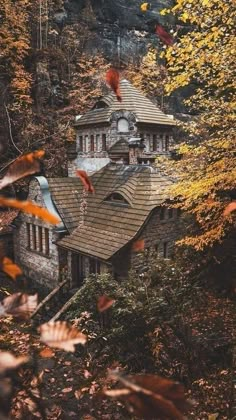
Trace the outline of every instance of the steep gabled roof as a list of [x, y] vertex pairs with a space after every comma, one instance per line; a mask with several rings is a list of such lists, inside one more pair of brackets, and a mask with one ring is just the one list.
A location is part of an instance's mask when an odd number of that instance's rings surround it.
[[114, 111], [125, 110], [130, 111], [134, 113], [136, 117], [136, 122], [141, 123], [162, 125], [175, 126], [175, 121], [166, 115], [155, 105], [129, 82], [124, 78], [120, 83], [120, 88], [122, 100], [121, 104], [117, 99], [116, 96], [112, 93], [100, 100], [99, 103], [104, 103], [104, 108], [95, 108], [82, 115], [80, 119], [74, 124], [78, 127], [86, 125], [94, 125], [98, 123], [109, 123], [111, 115]]
[[[87, 195], [87, 213], [83, 216], [80, 201], [82, 197], [83, 187], [78, 179], [69, 178], [48, 180], [52, 197], [63, 220], [70, 232], [70, 235], [66, 236], [57, 243], [61, 246], [72, 251], [85, 253], [104, 260], [107, 260], [129, 242], [139, 231], [147, 219], [153, 209], [165, 201], [167, 197], [166, 188], [173, 182], [168, 178], [150, 167], [139, 165], [114, 165], [110, 164], [93, 174], [91, 178], [96, 193]], [[120, 193], [129, 204], [127, 205], [112, 202], [107, 199], [113, 192]], [[76, 224], [77, 226], [74, 230], [72, 229]]]

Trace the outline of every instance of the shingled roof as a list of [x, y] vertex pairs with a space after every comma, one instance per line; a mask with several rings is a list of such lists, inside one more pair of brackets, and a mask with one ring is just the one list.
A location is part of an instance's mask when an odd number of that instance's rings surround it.
[[[95, 194], [89, 194], [87, 198], [87, 212], [84, 218], [84, 222], [81, 226], [77, 226], [82, 219], [80, 204], [83, 188], [78, 178], [48, 179], [48, 181], [52, 197], [61, 216], [70, 233], [57, 243], [59, 245], [70, 250], [87, 254], [105, 260], [110, 258], [131, 240], [134, 238], [141, 228], [153, 209], [165, 201], [167, 197], [165, 190], [172, 182], [169, 178], [149, 167], [140, 165], [118, 165], [110, 164], [95, 173], [91, 178], [95, 189]], [[127, 204], [110, 201], [109, 197], [112, 193], [117, 193], [123, 196]]]
[[163, 125], [174, 126], [175, 124], [174, 120], [166, 115], [136, 88], [124, 78], [120, 83], [120, 88], [122, 100], [121, 104], [117, 99], [116, 96], [112, 93], [102, 98], [97, 104], [99, 104], [104, 107], [95, 107], [80, 117], [75, 126], [80, 126], [93, 125], [99, 123], [109, 123], [111, 115], [114, 111], [125, 110], [133, 112], [135, 114], [137, 123], [143, 123]]

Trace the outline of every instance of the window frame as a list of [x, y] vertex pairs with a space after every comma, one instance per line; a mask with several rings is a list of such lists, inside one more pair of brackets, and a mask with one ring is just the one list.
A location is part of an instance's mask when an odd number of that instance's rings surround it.
[[50, 235], [49, 228], [44, 227], [40, 225], [37, 225], [33, 223], [26, 222], [27, 250], [31, 251], [41, 255], [45, 257], [50, 257]]
[[163, 257], [164, 259], [168, 259], [169, 257], [169, 243], [170, 242], [167, 241], [163, 242]]
[[[120, 133], [129, 133], [129, 121], [124, 117], [120, 117], [117, 121], [117, 132]], [[123, 131], [125, 130], [120, 130], [119, 127], [119, 122], [122, 122], [120, 121], [125, 121], [127, 124], [127, 130]]]
[[83, 144], [83, 137], [81, 134], [79, 137], [79, 152], [83, 152], [84, 151]]
[[94, 135], [90, 135], [90, 151], [93, 152], [95, 151], [95, 146], [94, 148], [95, 144], [94, 139]]
[[103, 133], [102, 136], [102, 151], [107, 151], [107, 140], [106, 133]]

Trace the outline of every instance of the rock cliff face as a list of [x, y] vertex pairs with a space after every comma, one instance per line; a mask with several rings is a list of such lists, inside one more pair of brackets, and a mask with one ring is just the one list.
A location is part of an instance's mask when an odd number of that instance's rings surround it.
[[88, 1], [84, 0], [66, 0], [63, 7], [54, 16], [55, 22], [59, 24], [68, 25], [81, 20], [81, 14], [86, 7], [91, 9], [94, 18], [88, 24], [93, 36], [86, 46], [88, 50], [94, 53], [102, 51], [111, 62], [119, 56], [119, 59], [125, 63], [139, 60], [140, 56], [142, 56], [150, 42], [158, 44], [158, 40], [154, 32], [155, 25], [158, 21], [162, 24], [169, 26], [175, 25], [169, 16], [161, 16], [159, 12], [162, 8], [173, 6], [173, 0], [161, 0], [146, 13], [142, 13], [140, 9], [141, 0], [115, 0], [92, 0]]

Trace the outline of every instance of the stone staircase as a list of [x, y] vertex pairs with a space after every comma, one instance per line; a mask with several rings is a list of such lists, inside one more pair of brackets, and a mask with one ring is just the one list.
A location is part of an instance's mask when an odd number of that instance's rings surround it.
[[35, 326], [46, 322], [58, 320], [61, 316], [66, 310], [66, 309], [70, 307], [74, 300], [76, 294], [78, 290], [69, 291], [67, 281], [63, 281], [44, 298], [39, 304], [34, 312], [31, 316], [31, 320]]

